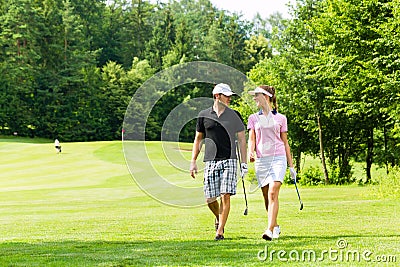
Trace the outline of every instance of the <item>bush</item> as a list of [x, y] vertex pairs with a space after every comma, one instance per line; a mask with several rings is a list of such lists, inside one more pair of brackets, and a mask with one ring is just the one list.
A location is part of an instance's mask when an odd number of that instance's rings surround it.
[[[353, 173], [351, 170], [351, 165], [347, 165], [349, 166], [345, 169], [347, 170], [341, 170], [341, 169], [338, 164], [332, 164], [330, 168], [329, 179], [330, 184], [341, 185], [354, 183], [355, 181], [356, 180], [352, 177]], [[348, 176], [344, 176], [344, 173], [347, 173]]]
[[340, 171], [339, 172], [338, 180], [334, 181], [334, 183], [338, 185], [341, 184], [349, 184], [355, 182], [355, 179], [351, 177], [353, 177], [352, 165], [349, 163], [345, 164], [341, 163], [341, 166], [337, 165], [337, 167]]
[[305, 185], [310, 185], [312, 186], [324, 184], [324, 179], [322, 171], [317, 167], [312, 166], [305, 169], [305, 170], [298, 174], [297, 180], [298, 180], [300, 184]]
[[395, 167], [390, 169], [390, 171], [388, 175], [380, 175], [378, 178], [378, 183], [380, 183], [376, 186], [373, 186], [374, 194], [381, 198], [388, 198], [399, 199], [400, 197], [400, 167]]
[[[249, 182], [254, 185], [258, 185], [257, 177], [256, 176], [254, 167], [251, 167], [249, 163], [248, 173], [245, 177], [245, 180]], [[237, 181], [240, 182], [242, 181]], [[239, 174], [240, 176], [240, 173]]]

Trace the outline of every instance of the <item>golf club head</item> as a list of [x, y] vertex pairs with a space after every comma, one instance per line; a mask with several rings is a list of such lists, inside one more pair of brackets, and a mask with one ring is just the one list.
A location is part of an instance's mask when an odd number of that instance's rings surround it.
[[246, 208], [244, 212], [244, 215], [247, 215], [248, 213], [248, 209]]
[[303, 203], [301, 203], [300, 210], [304, 209], [303, 208]]

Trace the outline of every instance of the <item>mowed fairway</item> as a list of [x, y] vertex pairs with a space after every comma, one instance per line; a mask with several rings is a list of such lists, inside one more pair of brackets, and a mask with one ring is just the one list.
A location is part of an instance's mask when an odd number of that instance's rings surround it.
[[[296, 266], [400, 266], [400, 199], [374, 199], [373, 187], [344, 186], [340, 187], [298, 187], [305, 207], [299, 212], [299, 204], [294, 186], [284, 185], [281, 192], [279, 220], [282, 230], [281, 238], [272, 242], [267, 242], [260, 238], [266, 224], [264, 205], [259, 190], [248, 195], [249, 215], [243, 216], [245, 205], [240, 181], [238, 189], [239, 194], [233, 197], [230, 216], [225, 231], [225, 241], [214, 242], [214, 221], [206, 206], [194, 208], [177, 208], [162, 204], [141, 191], [129, 173], [123, 155], [121, 142], [62, 143], [63, 153], [57, 155], [52, 143], [32, 143], [24, 139], [3, 139], [0, 143], [0, 266], [276, 266], [289, 264]], [[152, 153], [162, 152], [159, 143], [149, 143], [148, 149]], [[170, 174], [191, 176], [171, 167]], [[159, 155], [153, 164], [163, 164], [163, 158]]]

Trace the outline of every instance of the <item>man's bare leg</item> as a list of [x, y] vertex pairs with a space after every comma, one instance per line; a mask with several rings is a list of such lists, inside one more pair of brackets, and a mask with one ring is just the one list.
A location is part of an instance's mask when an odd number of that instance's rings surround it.
[[220, 213], [219, 218], [219, 227], [216, 233], [218, 235], [223, 235], [224, 230], [230, 210], [230, 194], [228, 193], [226, 194], [222, 194], [221, 197]]
[[211, 198], [207, 199], [207, 204], [209, 208], [212, 212], [214, 215], [216, 219], [216, 223], [217, 221], [219, 225], [219, 221], [220, 207], [218, 203], [217, 198]]

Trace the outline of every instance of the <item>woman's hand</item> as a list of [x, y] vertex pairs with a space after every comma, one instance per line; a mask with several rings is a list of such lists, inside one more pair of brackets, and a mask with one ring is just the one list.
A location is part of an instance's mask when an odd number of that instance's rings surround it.
[[252, 152], [250, 152], [249, 155], [249, 160], [250, 162], [254, 162], [255, 160], [255, 155], [254, 151]]

